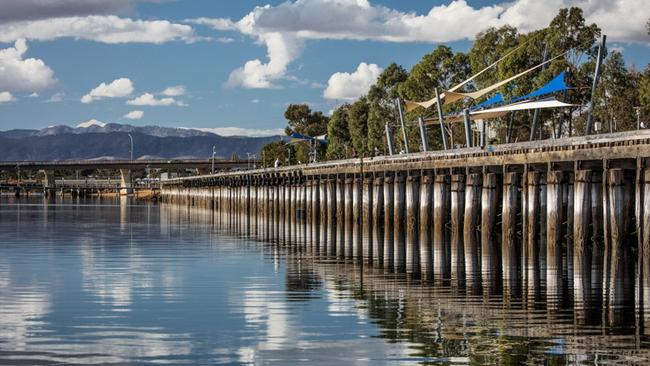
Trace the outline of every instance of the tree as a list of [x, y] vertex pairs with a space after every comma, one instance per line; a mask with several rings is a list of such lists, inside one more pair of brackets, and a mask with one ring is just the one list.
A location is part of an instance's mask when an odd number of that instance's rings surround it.
[[344, 104], [335, 110], [330, 117], [328, 125], [327, 136], [329, 143], [327, 147], [326, 157], [328, 160], [343, 159], [348, 157], [348, 150], [351, 145], [351, 140], [350, 133], [348, 129], [348, 112], [350, 108], [350, 104]]
[[372, 156], [377, 152], [384, 154], [388, 154], [387, 144], [385, 134], [385, 123], [387, 123], [395, 130], [397, 118], [397, 114], [394, 108], [394, 101], [399, 95], [398, 91], [399, 87], [408, 77], [408, 73], [402, 66], [392, 63], [381, 73], [376, 82], [370, 89], [367, 96], [368, 105], [367, 140], [367, 150]]
[[281, 165], [289, 165], [297, 163], [296, 150], [294, 145], [286, 143], [285, 141], [275, 141], [277, 142], [272, 142], [266, 145], [262, 148], [260, 153], [264, 167], [273, 167], [277, 158]]
[[362, 97], [352, 104], [348, 112], [348, 127], [354, 152], [353, 156], [358, 157], [363, 157], [368, 156], [368, 147], [367, 143], [368, 131], [368, 117], [369, 105], [366, 97]]
[[[290, 104], [284, 114], [287, 121], [287, 126], [284, 131], [288, 136], [295, 132], [304, 135], [314, 137], [324, 135], [327, 131], [328, 118], [319, 111], [312, 111], [308, 105], [304, 104]], [[296, 145], [296, 157], [299, 162], [308, 162], [309, 158], [310, 148], [309, 144], [305, 142]], [[326, 149], [325, 145], [318, 144], [317, 150], [320, 157], [324, 157]]]
[[[435, 96], [435, 88], [437, 87], [440, 93], [465, 80], [471, 75], [470, 61], [468, 55], [464, 53], [454, 53], [450, 47], [440, 45], [432, 52], [424, 56], [418, 64], [414, 65], [409, 74], [407, 80], [402, 83], [399, 88], [400, 93], [404, 99], [416, 101], [429, 100]], [[420, 143], [420, 135], [416, 120], [418, 116], [427, 113], [438, 116], [435, 107], [430, 111], [425, 111], [421, 108], [406, 114], [407, 128], [407, 138], [410, 151], [418, 151]], [[430, 146], [434, 149], [442, 149], [442, 142], [439, 125], [429, 131]], [[444, 106], [443, 114], [462, 109], [462, 101]], [[401, 139], [395, 139], [397, 144]]]
[[603, 64], [602, 75], [600, 79], [594, 100], [594, 115], [596, 120], [603, 122], [603, 130], [619, 131], [636, 129], [636, 112], [633, 108], [638, 105], [638, 98], [637, 77], [627, 70], [623, 57], [620, 52], [613, 52]]
[[639, 83], [639, 94], [640, 104], [646, 111], [650, 111], [650, 65], [649, 65], [641, 77]]
[[288, 136], [294, 132], [305, 135], [312, 136], [317, 136], [325, 134], [327, 129], [327, 124], [328, 118], [319, 111], [312, 111], [308, 105], [304, 104], [290, 104], [284, 114], [288, 124], [285, 131]]

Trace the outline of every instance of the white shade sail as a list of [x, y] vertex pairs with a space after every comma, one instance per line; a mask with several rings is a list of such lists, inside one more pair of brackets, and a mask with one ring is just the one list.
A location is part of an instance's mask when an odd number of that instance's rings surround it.
[[[536, 101], [524, 101], [503, 106], [485, 110], [470, 112], [470, 120], [488, 119], [492, 119], [504, 116], [509, 112], [525, 110], [543, 109], [550, 108], [561, 108], [573, 106], [573, 105], [559, 101], [554, 98], [545, 99]], [[445, 117], [445, 122], [454, 123], [463, 122], [464, 118], [463, 114]], [[428, 124], [438, 124], [438, 118], [429, 118], [424, 121]]]

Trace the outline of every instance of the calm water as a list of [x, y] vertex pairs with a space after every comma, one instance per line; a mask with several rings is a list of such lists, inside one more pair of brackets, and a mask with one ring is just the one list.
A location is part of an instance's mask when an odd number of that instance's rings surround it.
[[290, 364], [297, 363], [332, 365], [359, 364], [650, 364], [650, 353], [642, 316], [632, 307], [604, 308], [595, 301], [587, 305], [576, 300], [570, 288], [555, 294], [520, 291], [513, 295], [506, 290], [448, 284], [432, 284], [350, 262], [335, 260], [292, 247], [268, 243], [239, 235], [218, 217], [202, 210], [137, 203], [123, 200], [66, 200], [47, 203], [40, 198], [18, 201], [5, 197], [0, 200], [0, 364]]

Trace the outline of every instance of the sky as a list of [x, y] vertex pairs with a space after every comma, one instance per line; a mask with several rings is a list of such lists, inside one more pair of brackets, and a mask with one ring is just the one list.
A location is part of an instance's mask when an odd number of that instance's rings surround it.
[[629, 66], [643, 69], [650, 60], [650, 38], [645, 30], [650, 11], [647, 0], [410, 0], [288, 0], [284, 1], [160, 0], [0, 0], [0, 130], [23, 128], [37, 129], [62, 124], [73, 126], [91, 120], [114, 123], [210, 129], [220, 134], [260, 136], [281, 133], [286, 123], [282, 114], [290, 103], [307, 103], [314, 109], [328, 113], [339, 105], [363, 95], [385, 67], [394, 61], [408, 69], [439, 44], [446, 44], [459, 51], [466, 51], [477, 33], [488, 28], [510, 24], [525, 32], [545, 27], [561, 7], [581, 6], [588, 22], [596, 22], [608, 36], [608, 46], [621, 50]]

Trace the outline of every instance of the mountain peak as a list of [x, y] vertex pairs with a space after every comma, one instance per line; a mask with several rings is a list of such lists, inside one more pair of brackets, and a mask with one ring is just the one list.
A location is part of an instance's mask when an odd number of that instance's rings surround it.
[[93, 126], [104, 127], [106, 126], [106, 123], [93, 119], [90, 120], [82, 123], [81, 123], [76, 126], [78, 128], [88, 128]]

